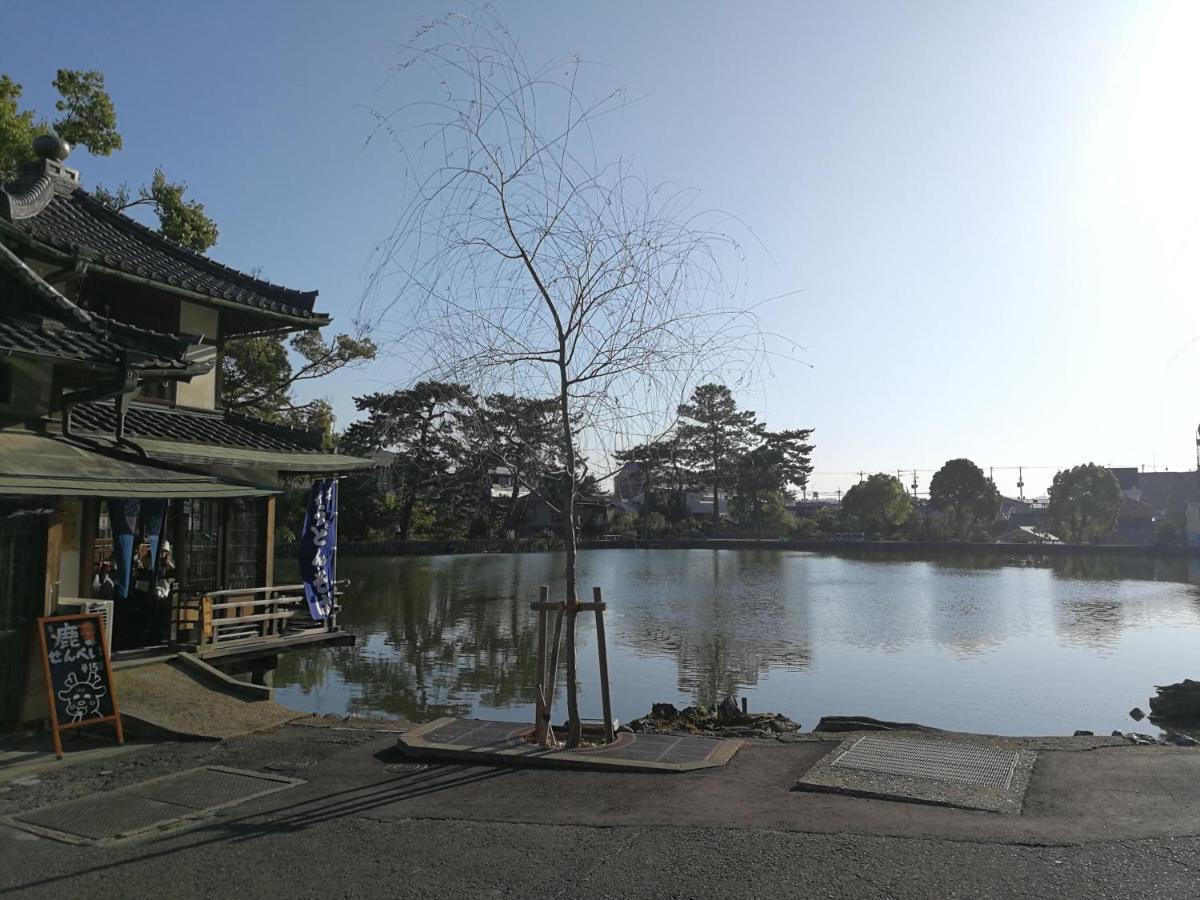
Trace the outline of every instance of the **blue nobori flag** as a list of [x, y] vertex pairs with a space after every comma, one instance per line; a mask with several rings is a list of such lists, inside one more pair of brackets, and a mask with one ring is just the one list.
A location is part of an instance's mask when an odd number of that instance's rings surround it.
[[335, 572], [337, 502], [337, 479], [321, 479], [313, 483], [304, 523], [304, 529], [299, 542], [299, 556], [300, 570], [306, 597], [312, 617], [323, 621], [332, 613], [335, 600], [334, 580]]

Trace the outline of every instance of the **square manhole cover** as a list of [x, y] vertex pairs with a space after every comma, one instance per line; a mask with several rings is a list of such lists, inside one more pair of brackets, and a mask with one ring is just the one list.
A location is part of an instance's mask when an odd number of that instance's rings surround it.
[[833, 767], [944, 781], [975, 786], [1009, 789], [1019, 757], [1014, 750], [966, 744], [877, 735], [870, 735], [861, 738], [832, 762]]
[[92, 841], [140, 832], [158, 823], [176, 819], [193, 810], [183, 810], [170, 804], [134, 796], [119, 797], [114, 794], [101, 794], [57, 806], [47, 807], [16, 815], [15, 822]]
[[1036, 758], [1033, 752], [1000, 744], [899, 735], [892, 733], [849, 738], [809, 769], [794, 785], [797, 790], [838, 793], [853, 796], [932, 804], [1019, 814]]
[[198, 810], [211, 809], [233, 803], [238, 803], [292, 786], [294, 780], [281, 778], [273, 774], [257, 773], [213, 767], [198, 769], [127, 788], [132, 795]]
[[92, 843], [119, 839], [199, 815], [203, 812], [240, 803], [304, 783], [300, 780], [282, 776], [215, 767], [202, 767], [81, 799], [15, 814], [8, 819], [12, 825], [49, 837], [73, 843]]

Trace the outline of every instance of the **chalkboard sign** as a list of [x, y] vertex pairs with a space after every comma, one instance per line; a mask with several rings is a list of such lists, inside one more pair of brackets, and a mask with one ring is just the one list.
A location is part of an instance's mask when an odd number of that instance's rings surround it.
[[103, 631], [103, 617], [97, 613], [79, 613], [68, 615], [38, 618], [38, 626], [56, 755], [61, 759], [63, 755], [60, 732], [65, 729], [108, 722], [115, 724], [118, 743], [124, 743], [117, 701], [111, 675], [111, 667]]

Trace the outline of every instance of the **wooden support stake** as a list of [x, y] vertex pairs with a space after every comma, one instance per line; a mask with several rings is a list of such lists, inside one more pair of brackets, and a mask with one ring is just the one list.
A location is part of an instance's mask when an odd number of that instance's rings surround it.
[[548, 711], [545, 705], [545, 695], [547, 618], [548, 586], [542, 585], [539, 591], [539, 604], [537, 604], [538, 627], [537, 638], [537, 664], [536, 681], [537, 701], [535, 715], [535, 741], [540, 746], [545, 745], [548, 722]]
[[601, 588], [593, 587], [593, 594], [597, 633], [596, 637], [599, 662], [600, 680], [605, 739], [609, 743], [615, 742], [609, 683], [609, 677], [603, 614], [606, 605], [602, 602]]
[[562, 628], [567, 604], [563, 603], [558, 605], [554, 628], [549, 670], [546, 681], [547, 685], [545, 703], [547, 721], [552, 714], [556, 688], [559, 654], [562, 641]]

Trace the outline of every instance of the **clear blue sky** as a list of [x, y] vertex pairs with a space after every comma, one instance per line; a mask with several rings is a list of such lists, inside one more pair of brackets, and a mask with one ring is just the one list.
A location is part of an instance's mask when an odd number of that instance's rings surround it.
[[[497, 4], [532, 63], [579, 54], [598, 63], [588, 87], [600, 91], [624, 84], [639, 101], [610, 123], [604, 147], [635, 160], [649, 176], [703, 189], [703, 203], [739, 214], [766, 248], [749, 243], [750, 299], [802, 290], [770, 308], [768, 324], [803, 344], [806, 366], [782, 364], [757, 392], [741, 397], [776, 427], [816, 426], [817, 491], [852, 485], [855, 471], [930, 469], [964, 454], [986, 466], [1064, 466], [1080, 462], [1191, 467], [1200, 403], [1200, 255], [1200, 53], [1200, 4], [1108, 1], [884, 3], [554, 2]], [[416, 27], [453, 6], [430, 3], [79, 3], [9, 5], [3, 70], [25, 85], [28, 104], [48, 109], [55, 67], [98, 68], [106, 74], [127, 148], [107, 160], [72, 155], [87, 185], [147, 180], [157, 164], [188, 184], [222, 228], [214, 257], [298, 288], [321, 290], [321, 307], [347, 324], [361, 297], [371, 250], [388, 233], [404, 200], [392, 149], [362, 146], [372, 123], [359, 106], [403, 103], [406, 83], [387, 77]], [[351, 394], [405, 383], [407, 373], [389, 361], [321, 384], [345, 424], [353, 414]], [[1043, 490], [1054, 469], [1027, 469], [1027, 493]], [[1017, 473], [997, 468], [997, 482], [1012, 493]]]

